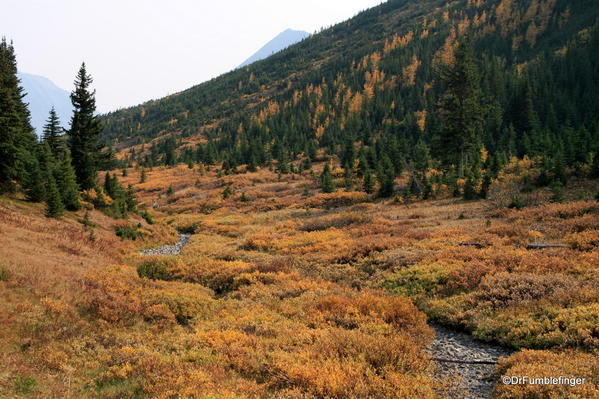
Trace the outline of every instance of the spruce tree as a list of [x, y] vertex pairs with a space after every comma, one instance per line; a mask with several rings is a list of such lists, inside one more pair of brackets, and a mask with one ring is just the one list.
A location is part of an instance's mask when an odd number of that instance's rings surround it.
[[74, 108], [74, 112], [71, 122], [71, 127], [68, 133], [68, 142], [70, 149], [74, 168], [75, 168], [78, 183], [83, 190], [87, 190], [95, 187], [97, 180], [97, 174], [102, 155], [101, 151], [102, 147], [99, 143], [98, 137], [102, 129], [99, 119], [94, 114], [96, 109], [95, 100], [95, 91], [90, 90], [92, 79], [86, 70], [85, 63], [83, 63], [77, 75], [75, 82], [75, 88], [71, 95], [71, 100]]
[[81, 209], [79, 190], [76, 179], [76, 174], [71, 162], [71, 159], [69, 151], [65, 151], [60, 167], [60, 172], [61, 180], [58, 184], [61, 192], [63, 204], [64, 204], [67, 210], [74, 211]]
[[387, 197], [391, 197], [395, 191], [394, 183], [395, 175], [395, 169], [388, 156], [384, 155], [381, 163], [378, 168], [377, 176], [379, 183], [379, 191], [378, 195], [383, 198]]
[[104, 180], [104, 190], [111, 198], [115, 199], [119, 196], [120, 192], [120, 186], [117, 179], [116, 174], [111, 175], [109, 172], [106, 172]]
[[353, 189], [353, 178], [352, 171], [348, 163], [344, 167], [344, 187], [346, 191], [352, 191]]
[[477, 195], [477, 192], [475, 186], [475, 182], [474, 182], [472, 177], [468, 177], [465, 183], [464, 188], [463, 196], [465, 200], [471, 200], [476, 199]]
[[335, 187], [333, 177], [329, 163], [327, 162], [325, 165], [323, 172], [321, 176], [321, 191], [324, 193], [331, 193], [335, 191]]
[[362, 147], [359, 153], [359, 155], [358, 159], [359, 159], [357, 171], [358, 176], [361, 177], [365, 176], [366, 173], [369, 168], [368, 162], [366, 158], [366, 154], [363, 147]]
[[591, 169], [591, 177], [594, 178], [599, 178], [599, 149], [594, 155], [593, 161]]
[[46, 124], [43, 130], [43, 141], [48, 144], [50, 148], [55, 159], [59, 159], [62, 155], [64, 149], [63, 134], [62, 136], [63, 130], [61, 126], [60, 127], [60, 122], [54, 107], [51, 108], [48, 119]]
[[17, 67], [13, 44], [8, 44], [4, 37], [0, 42], [0, 194], [4, 193], [13, 192], [17, 189], [17, 184], [24, 184], [28, 176], [27, 169], [33, 159], [33, 153], [37, 139], [29, 122], [30, 115], [26, 105], [22, 99], [24, 94], [17, 76]]
[[422, 196], [424, 200], [430, 199], [433, 195], [433, 187], [431, 181], [425, 175], [422, 183], [423, 185], [423, 191]]
[[487, 199], [492, 182], [492, 179], [489, 171], [486, 172], [484, 176], [482, 183], [480, 192], [479, 194], [481, 198], [486, 199]]
[[46, 173], [47, 184], [46, 193], [46, 208], [45, 213], [47, 217], [57, 218], [63, 215], [65, 209], [59, 192], [54, 178], [51, 171], [47, 170]]
[[28, 200], [34, 202], [41, 202], [45, 200], [46, 196], [46, 185], [44, 175], [41, 168], [40, 169], [40, 164], [37, 158], [34, 156], [29, 166], [27, 177], [24, 188], [25, 188], [25, 193]]
[[445, 160], [446, 164], [457, 163], [459, 176], [463, 178], [467, 160], [468, 152], [472, 150], [478, 141], [483, 119], [483, 109], [481, 105], [481, 98], [480, 79], [472, 47], [469, 39], [464, 39], [459, 44], [454, 53], [455, 60], [453, 65], [446, 65], [441, 67], [440, 76], [446, 90], [439, 104], [439, 111], [442, 121], [442, 126], [438, 135], [437, 151]]
[[137, 200], [133, 186], [129, 183], [126, 193], [126, 200], [127, 208], [129, 212], [137, 212], [137, 204], [138, 206]]

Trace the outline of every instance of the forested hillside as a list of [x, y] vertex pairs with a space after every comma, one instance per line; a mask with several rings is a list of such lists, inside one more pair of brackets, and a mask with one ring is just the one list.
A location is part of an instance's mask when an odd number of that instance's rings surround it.
[[[342, 166], [361, 177], [368, 169], [380, 175], [397, 176], [408, 169], [419, 187], [437, 183], [451, 183], [456, 176], [470, 178], [472, 185], [478, 187], [495, 176], [511, 156], [533, 156], [542, 171], [538, 184], [565, 183], [569, 175], [584, 176], [598, 174], [597, 157], [592, 158], [599, 140], [599, 101], [593, 97], [599, 87], [599, 4], [589, 0], [495, 0], [419, 1], [397, 0], [382, 4], [251, 67], [237, 70], [173, 96], [105, 116], [104, 141], [124, 148], [139, 143], [126, 153], [126, 162], [149, 166], [182, 162], [211, 164], [222, 163], [226, 172], [246, 163], [250, 169], [275, 161], [282, 174], [288, 172], [287, 162], [302, 158], [302, 167], [309, 167], [319, 147], [339, 156]], [[473, 116], [466, 136], [451, 128], [457, 109], [451, 109], [452, 69], [456, 80], [460, 68], [472, 69], [470, 102], [477, 107], [468, 110], [468, 100], [460, 111]], [[456, 62], [455, 50], [462, 44], [464, 57]], [[467, 169], [458, 171], [460, 150]], [[443, 176], [429, 173], [435, 169], [444, 171]]]

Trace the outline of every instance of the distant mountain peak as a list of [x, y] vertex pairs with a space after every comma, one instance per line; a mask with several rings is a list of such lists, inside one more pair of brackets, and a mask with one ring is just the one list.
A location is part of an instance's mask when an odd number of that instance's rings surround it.
[[19, 72], [18, 75], [25, 93], [24, 101], [29, 104], [29, 108], [31, 115], [31, 124], [36, 130], [36, 132], [40, 137], [49, 114], [50, 109], [54, 107], [60, 120], [61, 126], [65, 127], [69, 124], [72, 111], [72, 106], [69, 92], [59, 87], [48, 78], [41, 76]]
[[244, 67], [258, 61], [266, 58], [292, 45], [297, 43], [310, 36], [310, 33], [303, 31], [299, 31], [291, 29], [286, 29], [266, 44], [250, 57], [241, 64], [238, 68]]

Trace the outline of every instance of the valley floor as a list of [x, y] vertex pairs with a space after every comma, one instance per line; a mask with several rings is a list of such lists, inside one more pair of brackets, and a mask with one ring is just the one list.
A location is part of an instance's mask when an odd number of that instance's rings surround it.
[[[94, 240], [78, 219], [83, 216], [71, 214], [58, 221], [44, 219], [40, 208], [11, 198], [0, 200], [0, 332], [1, 336], [0, 397], [76, 398], [182, 397], [207, 398], [415, 398], [456, 397], [455, 386], [473, 388], [472, 373], [432, 361], [431, 357], [474, 357], [470, 350], [475, 345], [493, 358], [503, 356], [495, 370], [498, 376], [567, 376], [587, 378], [580, 386], [495, 385], [495, 398], [597, 398], [599, 367], [599, 203], [585, 200], [508, 210], [490, 201], [466, 202], [450, 199], [404, 204], [372, 199], [360, 192], [318, 193], [316, 182], [308, 175], [279, 176], [266, 170], [240, 175], [223, 176], [182, 167], [149, 170], [147, 183], [139, 184], [139, 171], [130, 169], [124, 183], [134, 183], [142, 205], [148, 206], [157, 223], [149, 226], [144, 220], [116, 221], [93, 211]], [[177, 243], [177, 230], [192, 235], [177, 255], [141, 255], [139, 251]], [[494, 349], [442, 328], [435, 339], [426, 319], [469, 332], [473, 337], [516, 350]], [[120, 241], [114, 234], [114, 227], [125, 223], [147, 236], [137, 241]], [[533, 251], [525, 248], [529, 243], [556, 243], [566, 247]], [[495, 380], [487, 380], [471, 395], [488, 395]], [[493, 365], [480, 374], [492, 374]], [[462, 383], [456, 383], [458, 373], [464, 376]], [[172, 181], [173, 194], [165, 193]]]

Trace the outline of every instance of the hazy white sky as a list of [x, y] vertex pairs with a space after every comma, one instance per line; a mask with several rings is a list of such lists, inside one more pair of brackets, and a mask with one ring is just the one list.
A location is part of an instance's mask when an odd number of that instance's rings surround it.
[[70, 91], [74, 77], [83, 60], [94, 79], [99, 111], [107, 111], [136, 104], [182, 90], [233, 69], [279, 33], [288, 28], [312, 32], [349, 18], [360, 11], [382, 3], [380, 0], [98, 0], [0, 0], [0, 35], [14, 41], [20, 71], [47, 77], [63, 88]]

